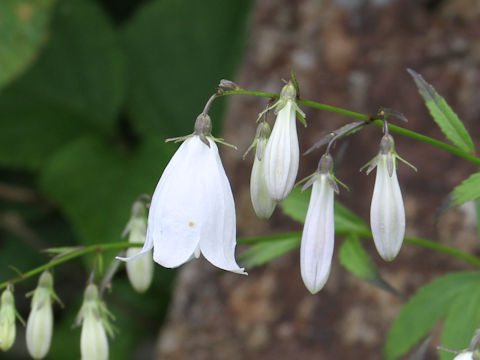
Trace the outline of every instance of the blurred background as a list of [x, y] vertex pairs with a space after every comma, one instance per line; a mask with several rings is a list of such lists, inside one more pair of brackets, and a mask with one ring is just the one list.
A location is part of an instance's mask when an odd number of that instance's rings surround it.
[[[411, 68], [422, 74], [453, 107], [475, 140], [480, 137], [480, 3], [476, 0], [140, 0], [1, 0], [0, 13], [0, 282], [17, 275], [11, 265], [23, 272], [48, 261], [44, 248], [121, 241], [120, 235], [129, 218], [132, 203], [140, 193], [152, 193], [164, 167], [178, 145], [163, 142], [166, 138], [190, 134], [194, 121], [221, 78], [234, 79], [242, 88], [278, 93], [291, 70], [295, 70], [302, 97], [372, 115], [381, 105], [399, 110], [410, 120], [405, 127], [445, 141], [430, 117], [406, 69]], [[330, 279], [322, 292], [312, 297], [304, 287], [299, 274], [299, 254], [298, 249], [263, 267], [250, 270], [248, 278], [218, 271], [203, 259], [189, 263], [176, 272], [156, 266], [154, 285], [142, 296], [132, 290], [122, 269], [105, 298], [120, 332], [110, 344], [112, 359], [267, 359], [381, 359], [385, 336], [402, 300], [347, 273], [334, 258]], [[418, 167], [418, 174], [401, 165], [398, 172], [407, 212], [407, 235], [427, 237], [472, 253], [479, 252], [474, 217], [470, 208], [455, 209], [435, 223], [435, 212], [450, 191], [476, 169], [446, 152], [396, 136], [397, 152]], [[240, 147], [238, 152], [223, 146], [220, 151], [236, 197], [238, 237], [264, 235], [302, 229], [278, 210], [268, 223], [256, 219], [250, 204], [248, 182], [252, 158], [242, 161], [241, 156], [254, 138], [256, 117], [269, 99], [238, 96], [216, 100], [211, 111], [215, 134]], [[381, 134], [379, 128], [367, 128], [335, 146], [337, 176], [352, 189], [338, 198], [367, 222], [374, 178], [357, 171], [377, 153]], [[54, 271], [56, 291], [67, 307], [55, 311], [56, 324], [49, 359], [79, 358], [79, 328], [72, 328], [93, 258], [87, 258], [60, 266]], [[407, 295], [426, 282], [448, 270], [469, 269], [466, 264], [406, 244], [395, 263], [384, 263], [376, 254], [372, 243], [364, 243], [386, 281]], [[301, 151], [305, 151], [327, 132], [346, 123], [349, 119], [304, 107], [309, 127], [298, 126]], [[15, 286], [17, 309], [26, 318], [30, 301], [23, 296], [35, 286], [37, 278]], [[23, 330], [19, 326], [16, 344], [2, 359], [27, 359]], [[301, 157], [299, 179], [313, 172], [322, 152]], [[437, 359], [432, 347], [427, 358]], [[113, 255], [105, 254], [106, 263]]]

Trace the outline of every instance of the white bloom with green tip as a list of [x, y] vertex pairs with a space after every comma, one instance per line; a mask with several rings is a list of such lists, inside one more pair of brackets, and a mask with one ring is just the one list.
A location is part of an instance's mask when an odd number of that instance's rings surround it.
[[281, 92], [279, 100], [270, 109], [274, 108], [277, 116], [274, 126], [265, 151], [265, 180], [267, 189], [274, 200], [281, 201], [287, 197], [294, 185], [298, 170], [299, 164], [299, 146], [296, 127], [296, 113], [299, 112], [303, 118], [303, 113], [298, 107], [296, 103], [296, 90], [294, 84], [290, 81], [284, 87]]
[[[126, 267], [127, 275], [132, 286], [137, 292], [142, 293], [148, 289], [152, 281], [154, 269], [153, 264], [153, 260], [151, 256], [142, 256], [126, 263]], [[144, 205], [141, 200], [135, 202], [132, 208], [132, 216], [124, 232], [124, 234], [128, 233], [129, 237], [128, 239], [130, 243], [145, 243], [146, 237], [147, 222], [145, 210], [145, 205]], [[138, 254], [141, 250], [140, 248], [133, 247], [128, 249], [126, 254], [127, 258], [133, 257]]]
[[53, 276], [48, 272], [44, 272], [39, 279], [37, 288], [33, 291], [33, 295], [31, 305], [31, 311], [27, 320], [26, 335], [26, 341], [28, 352], [33, 359], [43, 359], [47, 354], [49, 350], [51, 342], [53, 330], [53, 320], [52, 299], [59, 301], [53, 290]]
[[2, 293], [0, 304], [0, 350], [7, 351], [11, 348], [15, 341], [16, 333], [16, 326], [15, 322], [16, 314], [13, 292], [8, 288]]
[[81, 337], [80, 341], [81, 357], [82, 360], [107, 360], [109, 356], [109, 347], [107, 337], [107, 333], [113, 337], [113, 328], [109, 322], [109, 318], [113, 318], [106, 308], [105, 304], [100, 300], [98, 290], [96, 285], [90, 283], [85, 290], [83, 303], [77, 321], [82, 323]]

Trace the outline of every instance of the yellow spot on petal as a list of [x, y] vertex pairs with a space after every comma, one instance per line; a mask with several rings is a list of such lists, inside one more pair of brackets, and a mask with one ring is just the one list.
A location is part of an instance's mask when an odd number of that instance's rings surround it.
[[194, 227], [195, 225], [196, 224], [192, 221], [190, 221], [189, 224], [190, 227]]

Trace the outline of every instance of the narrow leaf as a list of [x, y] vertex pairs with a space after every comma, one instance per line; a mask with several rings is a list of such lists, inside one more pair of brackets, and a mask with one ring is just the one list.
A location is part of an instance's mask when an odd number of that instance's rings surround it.
[[480, 198], [480, 173], [475, 173], [468, 178], [463, 181], [460, 185], [455, 188], [452, 194], [451, 201], [451, 206], [457, 206], [462, 204], [468, 201], [473, 200]]
[[479, 282], [480, 273], [476, 272], [461, 272], [457, 273], [452, 273], [439, 278], [421, 287], [400, 310], [399, 315], [394, 322], [388, 333], [385, 349], [385, 360], [391, 360], [396, 359], [400, 356], [405, 354], [427, 334], [440, 318], [447, 314], [453, 302], [462, 291], [469, 288], [474, 284]]
[[434, 120], [448, 139], [460, 149], [470, 153], [475, 153], [475, 148], [473, 142], [469, 134], [464, 125], [455, 113], [447, 103], [444, 98], [439, 95], [433, 87], [424, 80], [422, 76], [411, 69], [408, 69], [408, 71], [413, 78], [421, 94], [430, 113]]

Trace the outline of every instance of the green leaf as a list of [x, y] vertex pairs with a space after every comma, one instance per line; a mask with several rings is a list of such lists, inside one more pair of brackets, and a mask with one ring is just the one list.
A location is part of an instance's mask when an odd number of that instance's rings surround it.
[[62, 146], [75, 138], [94, 132], [101, 132], [108, 136], [113, 132], [115, 121], [123, 99], [124, 85], [124, 59], [120, 50], [113, 27], [100, 8], [88, 0], [65, 0], [59, 5], [52, 23], [52, 33], [51, 38], [35, 65], [17, 81], [3, 91], [0, 96], [0, 164], [8, 166], [38, 168], [51, 155]]
[[357, 236], [353, 235], [349, 235], [342, 243], [339, 252], [339, 258], [340, 262], [344, 267], [355, 275], [367, 281], [371, 281], [379, 277], [378, 273], [373, 263], [361, 244]]
[[175, 146], [171, 144], [166, 144], [159, 140], [149, 140], [134, 152], [129, 153], [108, 143], [97, 137], [85, 137], [70, 144], [54, 156], [42, 172], [40, 185], [45, 193], [59, 205], [72, 223], [83, 245], [102, 242], [110, 242], [119, 241], [123, 229], [129, 218], [129, 210], [136, 197], [143, 193], [152, 193], [166, 163], [168, 158]]
[[26, 0], [22, 1], [14, 0], [2, 0], [0, 3], [0, 89], [3, 87], [28, 68], [36, 58], [42, 46], [47, 39], [50, 20], [57, 0]]
[[[337, 234], [344, 234], [355, 233], [364, 235], [368, 235], [370, 231], [367, 225], [353, 213], [337, 201], [335, 203], [335, 230]], [[301, 191], [298, 187], [294, 187], [291, 193], [286, 199], [282, 201], [280, 205], [284, 213], [297, 221], [303, 223], [307, 213], [311, 190]]]
[[468, 178], [463, 181], [462, 184], [456, 187], [455, 188], [452, 194], [451, 206], [457, 206], [462, 204], [468, 201], [473, 200], [480, 198], [480, 173], [475, 173]]
[[252, 246], [247, 250], [240, 254], [239, 261], [241, 265], [248, 269], [259, 266], [280, 256], [296, 248], [300, 245], [301, 235], [282, 234], [275, 240], [271, 240], [259, 243]]
[[420, 288], [415, 295], [411, 296], [407, 303], [401, 307], [399, 315], [395, 320], [387, 335], [387, 340], [385, 348], [385, 356], [386, 360], [393, 360], [406, 353], [425, 336], [429, 332], [439, 319], [446, 315], [452, 304], [460, 293], [476, 284], [480, 281], [480, 272], [460, 272], [458, 273], [452, 273], [436, 279]]
[[[475, 331], [480, 326], [480, 281], [458, 294], [450, 308], [444, 323], [442, 334], [442, 346], [453, 349], [460, 350], [468, 348]], [[440, 360], [449, 360], [453, 359], [454, 355], [440, 350]]]
[[448, 139], [459, 148], [464, 151], [471, 153], [475, 153], [475, 148], [472, 140], [468, 132], [461, 121], [456, 114], [447, 103], [436, 91], [432, 86], [425, 81], [421, 75], [410, 69], [407, 70], [413, 78], [421, 94], [430, 113], [434, 120]]
[[[138, 131], [144, 134], [155, 133], [165, 134], [169, 137], [185, 135], [192, 132], [194, 120], [201, 112], [210, 95], [215, 92], [218, 82], [223, 78], [231, 78], [234, 70], [241, 59], [245, 35], [246, 23], [251, 1], [225, 0], [165, 0], [149, 2], [135, 15], [126, 27], [124, 35], [126, 52], [128, 56], [130, 75], [128, 111]], [[216, 100], [211, 115], [213, 121], [218, 123], [218, 105]], [[219, 127], [214, 125], [214, 131], [218, 131]]]

